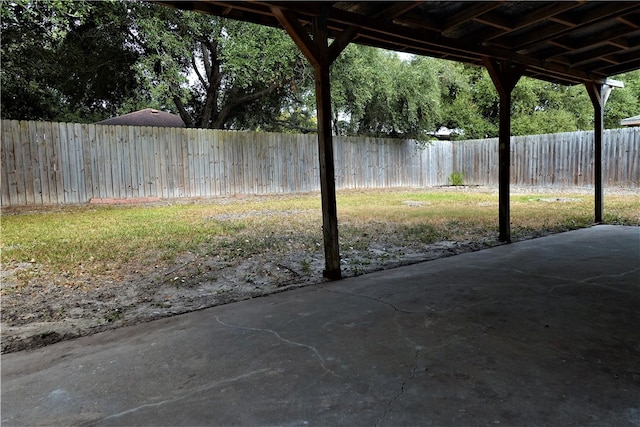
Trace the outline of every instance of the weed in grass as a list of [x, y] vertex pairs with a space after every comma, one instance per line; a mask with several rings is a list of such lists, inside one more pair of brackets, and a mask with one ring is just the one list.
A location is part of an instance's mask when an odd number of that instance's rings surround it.
[[111, 310], [105, 317], [104, 320], [108, 323], [112, 323], [122, 318], [123, 313], [118, 309], [113, 309], [115, 310]]
[[603, 219], [606, 224], [617, 225], [625, 225], [625, 222], [617, 212], [607, 212], [606, 214], [605, 212]]
[[301, 266], [302, 272], [306, 274], [310, 273], [311, 269], [311, 265], [309, 261], [305, 258], [301, 261]]
[[419, 223], [415, 224], [403, 225], [400, 227], [401, 233], [407, 241], [414, 241], [426, 244], [434, 243], [435, 242], [446, 239], [446, 237], [441, 230], [437, 229], [434, 225], [427, 223]]

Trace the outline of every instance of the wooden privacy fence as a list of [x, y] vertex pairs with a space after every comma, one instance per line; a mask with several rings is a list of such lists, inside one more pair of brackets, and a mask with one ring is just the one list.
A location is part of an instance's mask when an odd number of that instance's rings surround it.
[[[299, 135], [176, 128], [158, 128], [2, 120], [1, 125], [1, 206], [79, 203], [97, 199], [206, 197], [237, 194], [267, 194], [318, 191], [320, 187], [316, 135]], [[356, 137], [334, 137], [336, 185], [338, 189], [359, 188], [417, 187], [447, 185], [452, 172], [462, 173], [466, 184], [479, 185], [497, 185], [497, 139], [452, 142], [437, 141], [425, 146], [409, 140]], [[519, 185], [550, 186], [591, 186], [593, 182], [593, 132], [569, 133], [512, 138], [512, 183]], [[640, 166], [639, 162], [640, 128], [606, 130], [603, 145], [605, 185], [640, 188]]]
[[[511, 184], [523, 186], [560, 187], [593, 187], [594, 137], [593, 131], [580, 131], [576, 132], [511, 137]], [[640, 188], [640, 127], [605, 130], [603, 137], [602, 157], [603, 161], [603, 180], [605, 186], [616, 186], [632, 188]], [[480, 185], [498, 186], [498, 138], [461, 141], [452, 143], [452, 169], [464, 175], [465, 183]]]

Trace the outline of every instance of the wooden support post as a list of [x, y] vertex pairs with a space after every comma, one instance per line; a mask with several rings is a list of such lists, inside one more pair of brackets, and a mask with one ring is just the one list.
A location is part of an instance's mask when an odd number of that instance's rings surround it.
[[484, 63], [499, 94], [500, 101], [499, 102], [500, 109], [499, 114], [499, 167], [499, 240], [505, 242], [511, 242], [510, 223], [510, 127], [511, 93], [524, 71], [521, 66], [514, 66], [510, 63], [506, 61], [498, 61], [494, 59], [484, 58]]
[[594, 190], [595, 194], [594, 209], [594, 219], [595, 223], [603, 223], [603, 202], [604, 194], [602, 164], [602, 144], [604, 125], [604, 107], [611, 88], [607, 85], [593, 82], [587, 82], [585, 86], [590, 97], [594, 108]]
[[331, 119], [330, 76], [330, 66], [340, 53], [358, 33], [357, 28], [353, 27], [346, 30], [328, 46], [327, 16], [320, 16], [313, 19], [312, 26], [313, 39], [294, 16], [286, 11], [274, 6], [272, 11], [279, 21], [311, 63], [314, 69], [317, 113], [319, 159], [323, 222], [323, 230], [325, 261], [325, 269], [322, 274], [328, 278], [334, 280], [341, 278], [338, 229], [334, 162]]
[[333, 280], [341, 278], [338, 229], [335, 184], [334, 162], [331, 120], [330, 65], [328, 57], [326, 24], [319, 18], [313, 21], [314, 41], [319, 44], [320, 50], [319, 66], [314, 67], [317, 115], [319, 160], [323, 221], [323, 231], [325, 259], [325, 269], [322, 274], [326, 277]]
[[591, 99], [594, 109], [594, 192], [595, 190], [594, 217], [595, 223], [600, 223], [604, 222], [603, 217], [604, 207], [603, 209], [604, 192], [602, 162], [602, 144], [604, 128], [604, 110], [609, 96], [613, 88], [624, 88], [624, 82], [607, 78], [603, 83], [591, 82], [586, 82], [585, 87]]

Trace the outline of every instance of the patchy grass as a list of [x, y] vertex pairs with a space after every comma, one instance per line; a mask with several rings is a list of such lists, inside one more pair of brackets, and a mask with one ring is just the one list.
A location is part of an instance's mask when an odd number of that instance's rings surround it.
[[[81, 206], [28, 209], [4, 209], [2, 217], [2, 263], [30, 263], [40, 265], [40, 273], [93, 274], [111, 274], [128, 270], [139, 270], [173, 262], [184, 253], [218, 257], [229, 260], [271, 251], [279, 252], [291, 250], [313, 251], [322, 245], [320, 199], [318, 193], [305, 195], [214, 199], [206, 202], [159, 203], [131, 206]], [[338, 195], [338, 210], [342, 250], [363, 250], [380, 240], [406, 246], [448, 240], [468, 240], [481, 239], [497, 234], [497, 196], [494, 191], [425, 189], [421, 190], [341, 191]], [[517, 239], [589, 226], [593, 217], [593, 195], [563, 193], [512, 195], [512, 236]], [[640, 225], [640, 203], [637, 195], [610, 195], [605, 198], [605, 221], [612, 224]]]
[[[319, 193], [290, 196], [249, 197], [151, 203], [146, 205], [90, 206], [3, 209], [1, 218], [2, 234], [0, 242], [2, 269], [1, 283], [3, 336], [1, 352], [31, 348], [76, 336], [250, 298], [322, 281], [324, 263], [322, 239], [322, 219]], [[341, 191], [338, 196], [341, 267], [346, 277], [400, 265], [484, 248], [497, 243], [498, 201], [495, 189], [449, 187], [432, 189]], [[512, 200], [512, 238], [518, 240], [590, 225], [593, 217], [593, 196], [585, 193], [542, 194], [514, 194]], [[625, 195], [605, 195], [605, 220], [612, 224], [640, 225], [640, 207], [637, 192], [624, 191]]]

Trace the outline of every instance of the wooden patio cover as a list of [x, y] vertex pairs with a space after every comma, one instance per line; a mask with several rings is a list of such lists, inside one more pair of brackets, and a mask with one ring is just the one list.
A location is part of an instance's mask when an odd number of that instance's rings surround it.
[[601, 156], [602, 128], [604, 103], [612, 87], [609, 76], [640, 69], [640, 2], [580, 1], [488, 1], [334, 2], [238, 1], [158, 1], [166, 5], [285, 29], [314, 67], [315, 73], [318, 122], [318, 135], [325, 251], [325, 276], [334, 279], [341, 278], [331, 129], [329, 67], [347, 45], [352, 42], [391, 50], [486, 66], [500, 96], [499, 177], [499, 240], [510, 242], [509, 182], [510, 178], [510, 117], [511, 91], [522, 75], [562, 84], [584, 84], [594, 105], [595, 117], [595, 222], [601, 222], [603, 218]]

